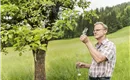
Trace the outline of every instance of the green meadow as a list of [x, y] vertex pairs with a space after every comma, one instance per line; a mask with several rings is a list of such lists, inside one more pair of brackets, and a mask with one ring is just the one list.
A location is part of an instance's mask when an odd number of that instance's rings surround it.
[[[50, 41], [48, 47], [46, 55], [46, 74], [47, 80], [88, 80], [88, 69], [80, 69], [81, 75], [79, 78], [77, 75], [77, 71], [75, 65], [76, 62], [78, 61], [82, 61], [87, 63], [91, 63], [91, 59], [92, 59], [86, 47], [79, 39], [80, 38], [75, 38], [73, 39], [67, 39]], [[1, 56], [2, 56], [1, 69], [2, 70], [1, 75], [1, 79], [4, 80], [33, 80], [34, 78], [34, 65], [32, 52], [28, 50], [25, 50], [25, 53], [22, 54], [22, 56], [19, 56], [18, 52], [14, 51], [12, 47], [8, 48], [8, 50], [9, 53], [6, 55], [2, 53]], [[129, 36], [130, 38], [129, 30], [130, 32], [130, 26], [129, 26], [111, 34], [107, 35], [108, 38], [115, 43], [117, 51], [116, 55], [117, 57], [117, 59], [115, 69], [111, 80], [130, 80], [130, 73], [129, 75], [130, 69], [130, 60], [129, 58], [130, 52], [129, 46], [130, 48], [130, 41]], [[93, 45], [97, 42], [96, 41], [93, 36], [90, 36], [90, 40], [92, 41]]]

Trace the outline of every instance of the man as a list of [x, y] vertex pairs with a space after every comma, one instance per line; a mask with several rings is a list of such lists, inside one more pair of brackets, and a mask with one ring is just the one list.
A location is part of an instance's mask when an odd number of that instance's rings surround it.
[[114, 43], [110, 41], [106, 38], [107, 30], [108, 32], [108, 27], [102, 22], [96, 22], [94, 25], [94, 32], [93, 30], [94, 36], [97, 40], [98, 41], [96, 45], [96, 48], [94, 48], [91, 42], [87, 36], [85, 35], [81, 35], [80, 39], [87, 47], [91, 55], [91, 56], [93, 59], [91, 64], [89, 64], [81, 62], [77, 62], [76, 65], [77, 67], [84, 68], [89, 68], [89, 80], [110, 80], [110, 79], [112, 75], [113, 70], [114, 70], [116, 59], [116, 49]]

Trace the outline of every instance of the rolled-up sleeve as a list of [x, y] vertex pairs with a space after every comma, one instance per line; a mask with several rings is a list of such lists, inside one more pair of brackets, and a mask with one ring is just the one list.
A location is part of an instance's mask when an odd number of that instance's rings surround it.
[[103, 49], [102, 52], [102, 53], [109, 61], [114, 57], [116, 52], [115, 45], [112, 43], [107, 43], [109, 44], [105, 44], [102, 49]]

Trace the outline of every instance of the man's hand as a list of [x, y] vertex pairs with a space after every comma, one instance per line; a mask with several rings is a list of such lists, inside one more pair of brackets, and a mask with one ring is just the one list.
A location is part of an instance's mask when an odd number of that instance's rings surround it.
[[77, 62], [76, 65], [76, 67], [81, 68], [87, 68], [85, 63], [81, 62]]
[[87, 43], [89, 40], [89, 39], [86, 35], [82, 35], [81, 34], [80, 39], [83, 43]]

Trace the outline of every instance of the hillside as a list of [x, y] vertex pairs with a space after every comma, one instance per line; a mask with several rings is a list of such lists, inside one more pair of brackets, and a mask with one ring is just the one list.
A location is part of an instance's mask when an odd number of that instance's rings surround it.
[[[92, 59], [87, 48], [86, 47], [79, 39], [80, 38], [76, 38], [72, 39], [60, 40], [51, 41], [49, 44], [48, 49], [46, 55], [46, 70], [47, 80], [77, 80], [77, 71], [75, 67], [75, 63], [78, 61], [82, 61], [87, 63], [91, 63], [91, 59]], [[33, 56], [31, 51], [26, 50], [24, 54], [21, 55], [23, 56], [19, 56], [18, 52], [15, 52], [11, 46], [9, 49], [8, 47], [9, 52], [7, 55], [1, 54], [2, 56], [2, 65], [1, 69], [2, 71], [1, 75], [2, 80], [33, 80], [34, 74], [34, 69]], [[130, 62], [129, 55], [130, 55], [129, 50], [129, 45], [128, 45], [130, 40], [129, 39], [130, 35], [129, 33], [130, 29], [130, 25], [129, 27], [126, 27], [114, 33], [108, 35], [109, 39], [113, 41], [115, 43], [117, 50], [116, 56], [117, 56], [116, 66], [113, 75], [112, 80], [129, 80], [130, 78], [128, 72], [130, 64], [128, 63]], [[81, 80], [83, 80], [87, 79], [88, 71], [88, 69], [80, 69], [82, 76], [81, 75]], [[92, 37], [94, 36], [90, 36], [90, 40], [91, 39], [94, 44], [97, 41]]]

